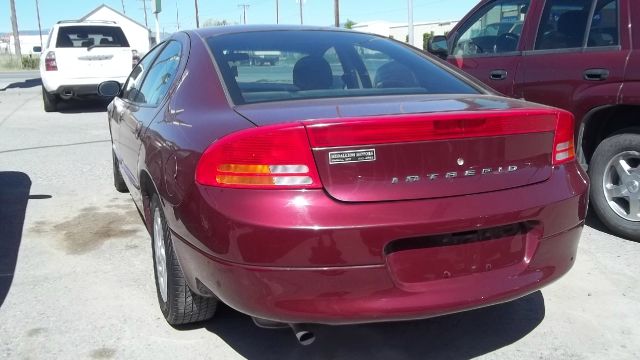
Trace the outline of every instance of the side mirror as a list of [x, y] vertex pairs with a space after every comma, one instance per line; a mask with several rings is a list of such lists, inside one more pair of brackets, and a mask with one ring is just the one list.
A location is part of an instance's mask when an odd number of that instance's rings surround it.
[[115, 81], [105, 81], [98, 85], [98, 93], [100, 96], [107, 97], [115, 97], [119, 95], [121, 90], [121, 86], [119, 82]]
[[32, 49], [33, 52], [36, 53], [41, 53], [42, 49], [41, 46], [34, 46]]
[[446, 36], [438, 35], [433, 37], [429, 39], [427, 47], [427, 51], [432, 54], [437, 56], [445, 60], [449, 55], [448, 50], [448, 45]]

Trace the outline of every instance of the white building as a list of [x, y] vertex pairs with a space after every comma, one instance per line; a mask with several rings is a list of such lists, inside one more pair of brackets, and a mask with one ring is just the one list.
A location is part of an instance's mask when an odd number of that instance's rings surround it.
[[[22, 51], [22, 55], [40, 54], [39, 52], [35, 52], [33, 48], [40, 45], [40, 35], [23, 34], [21, 31], [20, 36], [20, 51]], [[15, 55], [16, 51], [16, 41], [12, 34], [9, 37], [9, 48], [7, 49], [11, 55]], [[42, 33], [42, 44], [46, 43], [47, 39], [47, 35]]]
[[[372, 33], [388, 37], [392, 37], [397, 40], [402, 41], [406, 41], [408, 34], [408, 27], [407, 23], [395, 23], [384, 21], [371, 21], [359, 23], [353, 26], [353, 29], [357, 31]], [[422, 48], [423, 34], [433, 32], [433, 35], [444, 35], [448, 32], [451, 31], [458, 21], [434, 21], [432, 22], [418, 22], [414, 23], [414, 32], [415, 46]]]
[[132, 49], [136, 50], [142, 55], [148, 52], [153, 41], [150, 31], [143, 25], [112, 8], [103, 4], [80, 19], [81, 20], [93, 20], [114, 21], [122, 28]]

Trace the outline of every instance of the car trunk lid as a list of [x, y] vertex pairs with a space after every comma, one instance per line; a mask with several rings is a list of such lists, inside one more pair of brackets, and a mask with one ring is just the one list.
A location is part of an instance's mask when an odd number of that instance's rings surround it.
[[275, 123], [273, 116], [298, 118], [305, 124], [323, 187], [334, 199], [349, 202], [388, 201], [446, 197], [501, 190], [545, 181], [551, 174], [557, 111], [549, 108], [525, 107], [523, 103], [494, 97], [472, 98], [465, 100], [444, 97], [428, 101], [382, 102], [357, 106], [323, 102], [300, 107], [298, 111], [289, 110], [269, 111], [269, 106], [259, 111], [254, 107], [243, 114], [258, 125]]

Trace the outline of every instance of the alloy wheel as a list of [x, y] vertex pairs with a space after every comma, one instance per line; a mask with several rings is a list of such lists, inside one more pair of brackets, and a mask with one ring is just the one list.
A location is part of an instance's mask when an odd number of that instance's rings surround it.
[[154, 215], [153, 230], [153, 236], [156, 270], [156, 274], [158, 283], [158, 287], [163, 301], [167, 303], [167, 288], [168, 276], [166, 256], [166, 249], [164, 239], [164, 233], [162, 220], [160, 212], [157, 208]]
[[619, 216], [627, 220], [635, 222], [640, 222], [640, 152], [634, 151], [625, 151], [613, 157], [609, 162], [605, 169], [603, 180], [603, 188], [605, 197], [612, 210]]

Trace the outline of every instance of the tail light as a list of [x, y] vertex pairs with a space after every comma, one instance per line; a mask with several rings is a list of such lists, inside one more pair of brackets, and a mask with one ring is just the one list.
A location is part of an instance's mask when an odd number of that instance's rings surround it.
[[300, 124], [291, 124], [283, 126], [270, 126], [248, 129], [226, 136], [215, 142], [204, 152], [197, 166], [195, 178], [199, 184], [220, 187], [274, 189], [305, 189], [322, 187], [304, 126]]
[[48, 71], [56, 71], [58, 70], [57, 65], [55, 54], [55, 52], [51, 51], [49, 51], [46, 56], [45, 59], [45, 70]]
[[555, 130], [553, 158], [553, 165], [560, 165], [574, 160], [575, 158], [574, 129], [575, 131], [574, 116], [570, 113], [562, 110], [558, 115], [557, 125]]
[[139, 54], [137, 50], [132, 50], [132, 69], [136, 67], [140, 60], [140, 58]]

